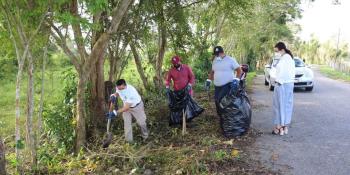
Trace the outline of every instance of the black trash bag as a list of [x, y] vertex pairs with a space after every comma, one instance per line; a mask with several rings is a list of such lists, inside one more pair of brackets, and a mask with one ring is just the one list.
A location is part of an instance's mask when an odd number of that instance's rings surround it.
[[169, 124], [171, 125], [180, 124], [182, 123], [183, 115], [183, 110], [186, 110], [186, 121], [189, 122], [193, 119], [201, 114], [204, 110], [204, 109], [197, 104], [191, 96], [186, 88], [178, 91], [174, 91], [168, 90], [167, 95], [169, 103], [170, 113]]
[[223, 131], [224, 136], [230, 138], [243, 135], [247, 132], [250, 126], [252, 112], [250, 102], [244, 88], [243, 88], [242, 84], [231, 83], [226, 86], [230, 86], [225, 94], [227, 94], [219, 98], [216, 102], [217, 111], [220, 117], [220, 124]]

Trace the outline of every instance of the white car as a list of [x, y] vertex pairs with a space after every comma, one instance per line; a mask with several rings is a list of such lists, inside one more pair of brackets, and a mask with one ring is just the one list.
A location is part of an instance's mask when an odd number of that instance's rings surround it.
[[[294, 87], [297, 88], [305, 88], [306, 91], [311, 91], [313, 90], [314, 82], [314, 75], [312, 70], [307, 66], [305, 64], [300, 58], [296, 57], [294, 57], [295, 64], [296, 70], [295, 80]], [[276, 69], [275, 67], [278, 62], [278, 58], [274, 57], [270, 62], [269, 64], [265, 65], [264, 73], [265, 75], [265, 85], [268, 86], [271, 91], [274, 89], [275, 83], [276, 73]]]

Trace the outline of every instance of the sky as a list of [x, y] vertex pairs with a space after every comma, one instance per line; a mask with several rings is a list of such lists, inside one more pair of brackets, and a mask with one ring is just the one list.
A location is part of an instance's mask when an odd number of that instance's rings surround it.
[[302, 18], [295, 22], [301, 25], [301, 31], [298, 35], [301, 39], [306, 41], [310, 39], [311, 34], [313, 34], [322, 42], [332, 39], [336, 41], [340, 30], [340, 41], [350, 43], [350, 0], [339, 0], [341, 5], [332, 5], [333, 0], [315, 0], [315, 2], [311, 2], [307, 0], [304, 0], [301, 6], [303, 10], [302, 14]]

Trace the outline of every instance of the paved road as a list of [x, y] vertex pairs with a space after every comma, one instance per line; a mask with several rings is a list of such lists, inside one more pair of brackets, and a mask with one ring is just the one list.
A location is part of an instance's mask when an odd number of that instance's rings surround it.
[[350, 175], [350, 83], [347, 83], [330, 79], [322, 75], [317, 71], [315, 71], [315, 86], [313, 92], [305, 92], [301, 90], [297, 90], [294, 94], [294, 114], [292, 120], [292, 125], [289, 131], [289, 135], [283, 136], [273, 136], [271, 133], [273, 125], [272, 124], [272, 92], [268, 90], [268, 87], [264, 86], [264, 79], [263, 75], [259, 75], [255, 80], [252, 96], [254, 108], [252, 126], [263, 132], [262, 136], [258, 138], [252, 149], [253, 154], [258, 156], [255, 158], [262, 161], [265, 165], [275, 170], [279, 170], [284, 174], [307, 175]]

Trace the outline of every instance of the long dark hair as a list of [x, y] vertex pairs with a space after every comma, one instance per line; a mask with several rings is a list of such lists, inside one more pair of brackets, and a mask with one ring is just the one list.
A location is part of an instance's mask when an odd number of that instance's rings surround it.
[[275, 49], [276, 48], [279, 50], [283, 50], [281, 49], [285, 50], [285, 52], [291, 56], [293, 59], [293, 55], [290, 50], [286, 48], [286, 46], [283, 42], [279, 42], [275, 45]]

